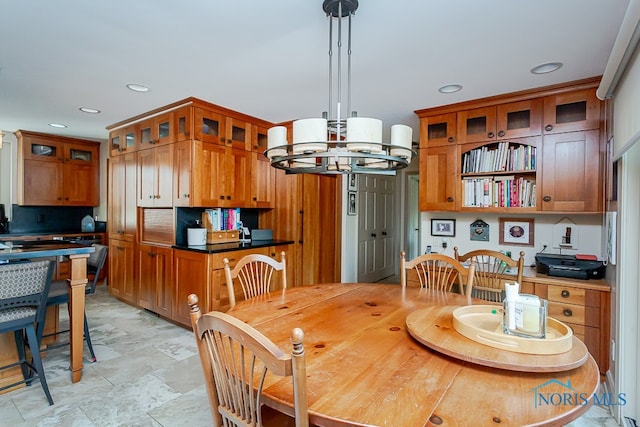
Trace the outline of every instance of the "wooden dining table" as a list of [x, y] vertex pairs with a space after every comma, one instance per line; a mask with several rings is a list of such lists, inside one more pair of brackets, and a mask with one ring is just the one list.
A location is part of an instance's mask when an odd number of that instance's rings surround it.
[[[70, 261], [69, 292], [70, 358], [71, 379], [73, 384], [81, 380], [83, 367], [84, 324], [85, 290], [87, 282], [87, 259], [91, 253], [96, 251], [93, 246], [85, 246], [71, 243], [34, 241], [22, 244], [12, 243], [10, 248], [0, 249], [0, 261], [8, 261], [37, 259], [62, 256], [68, 257]], [[0, 343], [0, 347], [9, 346], [9, 349], [2, 348], [4, 355], [14, 351], [15, 345], [4, 340]], [[21, 376], [19, 366], [15, 374]]]
[[[290, 334], [293, 327], [303, 328], [307, 373], [307, 388], [310, 422], [319, 426], [520, 426], [531, 425], [562, 426], [582, 415], [591, 404], [599, 384], [599, 369], [591, 356], [578, 368], [556, 372], [523, 372], [486, 366], [442, 354], [420, 343], [409, 334], [405, 320], [410, 313], [426, 307], [477, 304], [487, 304], [458, 294], [394, 285], [356, 283], [352, 284], [326, 284], [289, 288], [239, 303], [228, 313], [252, 325], [286, 351], [291, 351]], [[292, 380], [268, 377], [263, 393], [266, 404], [285, 413], [293, 414]], [[469, 346], [481, 345], [469, 340]]]

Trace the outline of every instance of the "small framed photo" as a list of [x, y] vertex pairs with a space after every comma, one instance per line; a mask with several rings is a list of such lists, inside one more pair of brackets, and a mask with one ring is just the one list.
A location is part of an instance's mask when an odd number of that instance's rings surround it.
[[455, 237], [455, 219], [431, 219], [431, 236], [440, 236]]
[[358, 183], [358, 179], [357, 174], [349, 174], [348, 177], [348, 191], [357, 191]]
[[350, 215], [356, 215], [357, 213], [357, 199], [356, 197], [357, 193], [355, 192], [349, 191], [348, 193], [347, 210], [347, 214]]
[[514, 218], [499, 218], [499, 244], [509, 245], [534, 246], [534, 219]]

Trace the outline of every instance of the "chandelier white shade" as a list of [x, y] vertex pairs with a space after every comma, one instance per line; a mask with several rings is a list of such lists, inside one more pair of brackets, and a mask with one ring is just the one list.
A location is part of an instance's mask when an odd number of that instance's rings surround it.
[[[351, 18], [358, 6], [358, 0], [324, 0], [323, 9], [329, 19], [329, 45], [329, 112], [324, 112], [322, 118], [306, 118], [293, 121], [291, 143], [287, 137], [287, 128], [283, 126], [276, 126], [269, 129], [267, 135], [268, 140], [265, 154], [270, 160], [272, 166], [284, 170], [288, 173], [313, 173], [330, 174], [353, 173], [394, 174], [396, 170], [407, 167], [416, 153], [412, 149], [412, 127], [400, 124], [391, 126], [391, 142], [383, 142], [383, 122], [378, 119], [357, 116], [356, 112], [351, 112], [349, 117], [342, 117], [342, 85], [341, 78], [343, 74], [342, 49], [342, 20], [348, 20], [347, 77], [347, 91], [348, 95], [346, 112], [350, 109], [351, 61]], [[337, 21], [337, 68], [333, 66], [333, 21]], [[337, 99], [334, 108], [332, 100], [335, 92]], [[337, 87], [333, 86], [335, 72]], [[335, 111], [335, 117], [328, 116]]]

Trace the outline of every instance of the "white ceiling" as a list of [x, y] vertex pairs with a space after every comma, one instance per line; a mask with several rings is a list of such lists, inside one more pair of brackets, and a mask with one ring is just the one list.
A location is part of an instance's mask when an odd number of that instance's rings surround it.
[[[273, 122], [318, 116], [328, 108], [328, 21], [322, 10], [322, 0], [223, 1], [219, 0], [0, 0], [0, 127], [5, 133], [21, 129], [96, 139], [107, 139], [105, 127], [129, 117], [192, 96]], [[391, 123], [411, 124], [417, 141], [418, 121], [413, 110], [602, 75], [629, 0], [362, 0], [353, 20], [352, 107], [361, 116], [382, 118], [387, 136]], [[559, 60], [565, 65], [553, 74], [533, 75], [528, 71], [537, 64]], [[463, 91], [447, 95], [437, 92], [440, 86], [451, 83], [463, 84]], [[152, 89], [146, 93], [134, 93], [124, 86], [129, 83], [144, 84]], [[102, 114], [92, 115], [78, 111], [82, 106], [100, 109]], [[67, 129], [56, 129], [47, 125], [52, 122], [67, 124]]]

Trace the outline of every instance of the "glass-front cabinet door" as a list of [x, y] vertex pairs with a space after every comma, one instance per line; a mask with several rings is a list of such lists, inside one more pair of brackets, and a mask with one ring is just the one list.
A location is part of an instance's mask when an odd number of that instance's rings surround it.
[[234, 148], [251, 151], [251, 135], [252, 137], [251, 123], [231, 117], [226, 117], [225, 126], [225, 136], [222, 141], [224, 142], [226, 146], [230, 146]]
[[65, 163], [79, 164], [84, 165], [98, 165], [98, 147], [94, 146], [75, 144], [64, 144], [64, 155]]
[[198, 107], [194, 109], [194, 139], [209, 143], [223, 144], [222, 139], [223, 136], [224, 118], [221, 114], [213, 111]]
[[455, 145], [458, 141], [456, 135], [457, 130], [456, 125], [457, 120], [456, 113], [451, 113], [424, 117], [420, 119], [420, 147], [423, 148], [439, 146]]
[[62, 143], [48, 139], [40, 139], [36, 137], [32, 137], [24, 139], [26, 143], [23, 146], [23, 154], [25, 159], [59, 162], [63, 160], [64, 153], [63, 152]]

